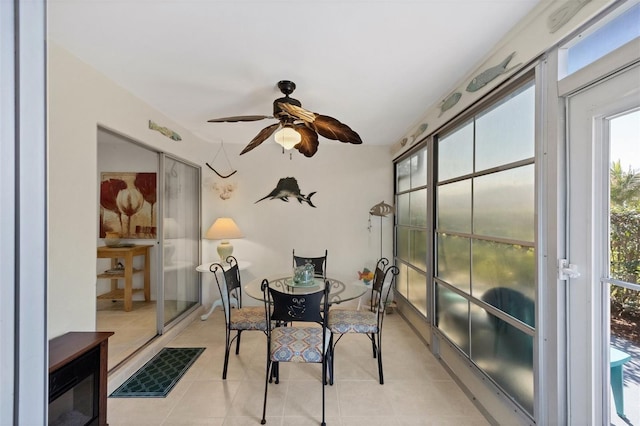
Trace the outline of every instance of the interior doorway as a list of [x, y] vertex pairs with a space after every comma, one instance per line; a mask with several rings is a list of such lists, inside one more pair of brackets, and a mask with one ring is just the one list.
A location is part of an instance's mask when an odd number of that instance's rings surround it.
[[[123, 258], [97, 259], [96, 306], [96, 331], [114, 331], [109, 343], [108, 367], [110, 371], [123, 363], [136, 352], [187, 316], [200, 305], [200, 276], [195, 269], [200, 262], [200, 167], [155, 151], [111, 131], [98, 128], [98, 171], [100, 214], [99, 220], [101, 233], [96, 242], [98, 248], [106, 244], [106, 227], [123, 235], [119, 242], [119, 246], [149, 246], [147, 254], [132, 257], [132, 280], [133, 293], [129, 303], [122, 290], [126, 280], [114, 270], [126, 266]], [[140, 204], [130, 200], [131, 210], [122, 206], [125, 191], [146, 193], [144, 188], [128, 188], [111, 196], [120, 203], [107, 203], [101, 195], [102, 186], [107, 176], [126, 181], [128, 175], [142, 175], [150, 178], [148, 194], [129, 194], [131, 199], [140, 198]], [[104, 217], [109, 215], [114, 223], [109, 223]], [[145, 214], [145, 220], [140, 219], [140, 214]], [[118, 277], [113, 280], [110, 271]], [[147, 274], [146, 269], [145, 261], [149, 262]]]

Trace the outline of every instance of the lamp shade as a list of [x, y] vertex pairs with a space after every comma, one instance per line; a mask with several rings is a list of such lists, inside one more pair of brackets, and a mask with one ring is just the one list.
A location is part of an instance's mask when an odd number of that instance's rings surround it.
[[217, 247], [217, 251], [222, 262], [224, 262], [228, 256], [232, 255], [233, 251], [233, 245], [224, 240], [241, 238], [244, 236], [232, 218], [218, 218], [207, 231], [205, 235], [206, 239], [212, 239], [223, 240]]
[[233, 219], [229, 218], [222, 217], [215, 220], [211, 227], [207, 231], [205, 236], [207, 239], [222, 240], [241, 238], [245, 237], [244, 236]]
[[301, 141], [301, 135], [294, 129], [290, 127], [285, 126], [274, 134], [274, 138], [276, 142], [283, 146], [283, 148], [289, 150], [293, 148], [297, 144]]

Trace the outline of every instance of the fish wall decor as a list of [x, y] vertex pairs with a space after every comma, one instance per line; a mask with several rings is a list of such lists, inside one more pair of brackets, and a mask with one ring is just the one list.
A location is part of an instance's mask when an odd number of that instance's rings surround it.
[[381, 201], [381, 202], [375, 205], [370, 209], [369, 214], [374, 216], [378, 216], [385, 217], [390, 214], [394, 213], [395, 210], [393, 206], [387, 204], [383, 201]]
[[460, 92], [455, 92], [449, 96], [441, 103], [440, 108], [440, 113], [438, 117], [440, 117], [443, 113], [451, 108], [457, 104], [460, 99], [462, 95]]
[[411, 143], [413, 144], [417, 139], [428, 127], [428, 123], [424, 123], [420, 124], [416, 131], [411, 135], [412, 139]]
[[268, 198], [272, 200], [279, 199], [285, 202], [289, 202], [289, 197], [295, 198], [301, 205], [303, 201], [313, 208], [317, 207], [311, 202], [311, 198], [316, 192], [312, 192], [307, 196], [301, 193], [297, 180], [293, 177], [280, 178], [275, 188], [268, 194], [254, 203], [257, 203]]
[[561, 6], [552, 12], [547, 19], [547, 25], [551, 33], [555, 32], [568, 22], [572, 17], [576, 15], [579, 10], [592, 0], [570, 0], [564, 2]]
[[162, 127], [150, 120], [149, 119], [148, 127], [149, 125], [149, 129], [158, 131], [159, 132], [165, 136], [170, 138], [171, 139], [176, 141], [180, 141], [182, 140], [181, 136], [177, 133], [166, 127]]
[[468, 85], [466, 91], [470, 92], [474, 92], [480, 89], [499, 76], [508, 72], [512, 70], [521, 65], [520, 63], [511, 67], [507, 69], [508, 64], [514, 56], [516, 52], [512, 52], [508, 57], [499, 64], [495, 66], [491, 67], [474, 77]]

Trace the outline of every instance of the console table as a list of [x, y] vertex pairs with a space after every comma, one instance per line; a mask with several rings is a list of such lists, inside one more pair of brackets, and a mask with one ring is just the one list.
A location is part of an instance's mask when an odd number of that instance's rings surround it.
[[[97, 275], [98, 279], [111, 279], [111, 289], [109, 292], [99, 295], [98, 299], [124, 299], [124, 311], [129, 312], [132, 308], [132, 296], [134, 293], [143, 292], [145, 301], [150, 301], [150, 266], [149, 249], [154, 245], [136, 245], [132, 246], [114, 247], [102, 246], [97, 248], [97, 258], [111, 258], [111, 269], [115, 269], [118, 263], [118, 259], [122, 259], [124, 264], [124, 270], [120, 273], [102, 273]], [[144, 289], [132, 289], [133, 274], [144, 272]], [[144, 269], [133, 269], [133, 258], [137, 256], [144, 256]], [[118, 279], [124, 278], [124, 288], [118, 288]]]

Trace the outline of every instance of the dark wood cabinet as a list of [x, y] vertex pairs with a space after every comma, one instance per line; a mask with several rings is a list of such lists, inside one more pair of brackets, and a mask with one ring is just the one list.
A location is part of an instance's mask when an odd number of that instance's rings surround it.
[[49, 424], [69, 422], [90, 425], [107, 425], [107, 371], [108, 339], [114, 332], [70, 332], [49, 341]]

